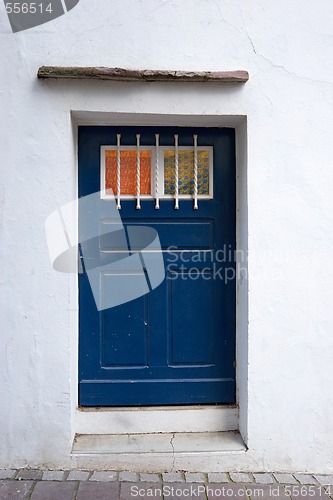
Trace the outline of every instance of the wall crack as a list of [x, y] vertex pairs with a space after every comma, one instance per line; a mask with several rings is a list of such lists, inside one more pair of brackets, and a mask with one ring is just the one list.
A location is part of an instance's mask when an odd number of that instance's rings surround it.
[[243, 9], [240, 7], [243, 23], [243, 28], [247, 38], [251, 46], [252, 50], [254, 54], [260, 57], [268, 63], [271, 67], [282, 70], [290, 76], [292, 76], [300, 80], [318, 85], [319, 84], [325, 84], [331, 87], [333, 86], [333, 82], [326, 80], [322, 80], [314, 79], [310, 77], [298, 74], [289, 70], [282, 64], [275, 63], [273, 60], [258, 51], [251, 37], [246, 25]]
[[170, 440], [170, 444], [172, 448], [172, 462], [171, 471], [174, 471], [175, 459], [175, 452], [174, 448], [173, 441], [175, 437], [175, 433], [173, 433]]

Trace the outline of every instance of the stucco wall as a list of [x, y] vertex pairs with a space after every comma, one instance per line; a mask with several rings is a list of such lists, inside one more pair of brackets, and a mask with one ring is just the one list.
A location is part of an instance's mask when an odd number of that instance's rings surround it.
[[[243, 307], [239, 321], [242, 338], [238, 352], [243, 367], [239, 379], [243, 408], [240, 427], [250, 449], [238, 466], [243, 469], [333, 472], [333, 329], [331, 244], [333, 235], [332, 113], [333, 109], [332, 25], [333, 5], [329, 0], [261, 1], [230, 0], [226, 1], [154, 0], [139, 1], [83, 0], [69, 13], [45, 25], [12, 35], [4, 7], [0, 3], [1, 69], [0, 80], [1, 138], [0, 157], [1, 173], [1, 319], [2, 347], [0, 351], [1, 399], [0, 426], [0, 466], [25, 466], [71, 467], [69, 455], [73, 436], [76, 399], [77, 305], [75, 277], [54, 272], [49, 262], [43, 223], [50, 212], [76, 196], [75, 126], [70, 111], [86, 111], [135, 114], [156, 115], [207, 115], [207, 121], [230, 115], [247, 116], [239, 136], [247, 147], [247, 170], [243, 148], [238, 194], [242, 201], [239, 213], [239, 243], [249, 249], [248, 337], [244, 338], [248, 313]], [[243, 86], [204, 84], [125, 84], [105, 82], [40, 82], [35, 77], [40, 65], [80, 65], [191, 70], [249, 70], [251, 80]], [[240, 291], [241, 303], [246, 304], [245, 292]]]

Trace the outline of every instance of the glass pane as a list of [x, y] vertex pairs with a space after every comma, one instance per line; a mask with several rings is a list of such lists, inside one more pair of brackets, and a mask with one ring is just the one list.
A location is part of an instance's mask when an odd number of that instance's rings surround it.
[[[137, 169], [137, 150], [120, 150], [121, 170], [121, 195], [136, 195], [137, 193], [136, 181]], [[151, 150], [140, 150], [140, 194], [142, 195], [151, 194]], [[105, 150], [105, 184], [106, 190], [111, 188], [114, 194], [117, 195], [117, 150]]]
[[[178, 167], [179, 189], [179, 195], [194, 195], [194, 150], [180, 150], [178, 153]], [[199, 150], [198, 153], [198, 195], [209, 195], [209, 151]], [[164, 193], [166, 194], [175, 195], [175, 150], [164, 150]]]

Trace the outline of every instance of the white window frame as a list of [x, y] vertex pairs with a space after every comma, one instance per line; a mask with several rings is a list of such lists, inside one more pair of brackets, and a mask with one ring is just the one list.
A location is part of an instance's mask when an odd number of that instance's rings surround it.
[[[158, 147], [159, 175], [158, 182], [159, 188], [158, 197], [160, 201], [167, 200], [172, 200], [176, 197], [172, 194], [164, 194], [164, 151], [175, 151], [175, 146], [163, 146]], [[105, 151], [117, 151], [117, 145], [102, 145], [100, 148], [100, 190], [102, 199], [113, 199], [118, 196], [116, 191], [113, 195], [106, 193], [105, 180], [106, 165], [105, 158]], [[156, 162], [156, 146], [152, 146], [140, 145], [140, 151], [151, 151], [151, 195], [140, 194], [140, 200], [153, 200], [157, 197], [155, 196]], [[213, 199], [213, 192], [214, 188], [213, 181], [213, 146], [198, 146], [197, 151], [209, 151], [209, 195], [197, 195], [198, 200], [204, 200]], [[193, 194], [178, 194], [178, 200], [193, 200], [194, 196]], [[120, 200], [134, 200], [137, 198], [137, 194], [129, 195], [120, 194]], [[193, 145], [189, 145], [187, 146], [179, 146], [177, 151], [193, 151]], [[137, 146], [124, 146], [120, 145], [120, 150], [130, 151], [131, 150], [137, 151]]]

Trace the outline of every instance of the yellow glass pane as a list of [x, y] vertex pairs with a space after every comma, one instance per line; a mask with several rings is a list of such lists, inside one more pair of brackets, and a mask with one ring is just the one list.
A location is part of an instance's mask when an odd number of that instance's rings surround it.
[[[120, 167], [121, 191], [122, 195], [137, 195], [137, 150], [120, 150], [120, 159], [121, 169]], [[151, 150], [140, 150], [140, 195], [151, 194]], [[111, 188], [114, 194], [117, 195], [117, 150], [107, 150], [105, 153], [105, 184], [106, 190]]]
[[[178, 180], [179, 195], [194, 195], [194, 150], [180, 150], [178, 153]], [[175, 150], [164, 150], [164, 194], [175, 195]], [[209, 195], [209, 151], [199, 150], [198, 153], [198, 195]]]

